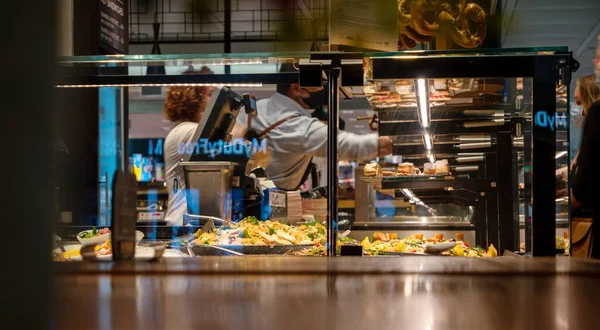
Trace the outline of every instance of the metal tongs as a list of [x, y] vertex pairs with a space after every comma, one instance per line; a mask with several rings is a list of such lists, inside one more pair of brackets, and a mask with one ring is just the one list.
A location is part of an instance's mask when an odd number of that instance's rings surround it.
[[188, 214], [184, 214], [183, 217], [183, 222], [184, 226], [190, 224], [188, 225], [200, 224], [204, 221], [207, 225], [209, 221], [213, 220], [213, 227], [215, 222], [223, 225], [228, 222], [227, 221], [223, 219], [217, 217], [211, 216], [198, 215]]
[[454, 242], [443, 242], [445, 243], [440, 243], [425, 245], [424, 252], [423, 254], [416, 254], [401, 252], [384, 252], [384, 255], [392, 255], [415, 256], [433, 256], [440, 255], [444, 252], [448, 251], [454, 248], [458, 243]]
[[454, 248], [457, 244], [456, 242], [443, 242], [445, 243], [441, 243], [426, 245], [425, 248], [425, 253], [430, 254], [438, 255], [442, 253], [450, 250]]

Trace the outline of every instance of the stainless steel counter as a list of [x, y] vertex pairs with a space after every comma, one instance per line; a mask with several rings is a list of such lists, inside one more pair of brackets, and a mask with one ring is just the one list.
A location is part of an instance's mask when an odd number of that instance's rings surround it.
[[56, 265], [58, 275], [55, 281], [55, 324], [57, 329], [265, 329], [429, 329], [594, 329], [600, 320], [600, 305], [596, 302], [600, 294], [600, 263], [579, 261], [567, 258], [535, 259], [481, 259], [423, 257], [385, 258], [286, 258], [268, 257], [220, 258], [175, 259], [153, 264], [147, 263], [67, 263]]

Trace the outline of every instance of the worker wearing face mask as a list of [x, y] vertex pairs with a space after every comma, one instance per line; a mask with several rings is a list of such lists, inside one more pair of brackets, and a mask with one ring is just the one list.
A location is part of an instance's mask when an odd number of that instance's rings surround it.
[[[277, 85], [277, 92], [268, 99], [258, 100], [257, 105], [257, 117], [249, 117], [242, 111], [238, 117], [234, 136], [238, 137], [244, 132], [247, 138], [267, 139], [268, 148], [271, 154], [265, 169], [268, 177], [279, 189], [288, 190], [297, 190], [309, 176], [311, 169], [311, 161], [313, 157], [327, 157], [327, 125], [311, 115], [310, 110], [319, 109], [327, 103], [327, 90], [323, 88], [302, 88], [297, 84]], [[340, 131], [338, 137], [338, 160], [354, 160], [371, 159], [375, 157], [391, 154], [392, 150], [392, 140], [388, 137], [380, 137], [376, 134], [361, 135]], [[293, 66], [283, 65], [280, 71], [296, 71]]]
[[[585, 121], [585, 119], [588, 115], [592, 106], [600, 97], [600, 89], [596, 84], [594, 75], [578, 78], [575, 91], [575, 106], [580, 109], [580, 115], [573, 118], [573, 123], [579, 127], [583, 128]], [[578, 153], [572, 163], [572, 169], [576, 169], [577, 165]]]
[[[574, 95], [574, 104], [571, 110], [571, 118], [572, 122], [571, 137], [571, 141], [577, 141], [585, 124], [585, 120], [589, 113], [592, 106], [596, 100], [600, 99], [600, 89], [596, 84], [594, 75], [589, 75], [579, 78], [577, 82]], [[569, 172], [566, 167], [558, 170], [557, 173], [557, 183], [559, 176], [565, 189], [562, 189], [558, 192], [557, 197], [563, 197], [563, 192], [566, 193], [567, 176]], [[578, 163], [579, 153], [579, 147], [575, 151], [575, 156], [570, 167], [571, 172], [576, 171]], [[572, 147], [577, 147], [578, 143], [572, 143]]]

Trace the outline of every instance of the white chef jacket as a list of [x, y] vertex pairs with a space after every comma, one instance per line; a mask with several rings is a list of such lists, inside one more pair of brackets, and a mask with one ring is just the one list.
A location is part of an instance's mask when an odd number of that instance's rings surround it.
[[[252, 118], [252, 128], [259, 134], [278, 121], [294, 115], [299, 117], [287, 121], [268, 133], [267, 145], [272, 151], [271, 160], [266, 169], [268, 176], [278, 188], [286, 190], [294, 190], [300, 185], [304, 174], [311, 161], [311, 157], [327, 157], [327, 125], [321, 122], [316, 118], [312, 118], [309, 112], [291, 99], [277, 92], [270, 98], [257, 101], [257, 117]], [[363, 160], [375, 158], [378, 153], [378, 134], [359, 135], [344, 131], [340, 131], [338, 135], [338, 159], [345, 160]], [[245, 111], [240, 111], [237, 120], [238, 125], [247, 125], [247, 116]]]
[[169, 225], [179, 226], [183, 225], [183, 216], [187, 211], [185, 177], [184, 179], [183, 167], [178, 165], [184, 155], [180, 151], [180, 147], [188, 143], [192, 142], [193, 136], [198, 126], [198, 123], [192, 122], [182, 122], [170, 131], [164, 141], [164, 155], [167, 187], [169, 196], [167, 213], [165, 219]]

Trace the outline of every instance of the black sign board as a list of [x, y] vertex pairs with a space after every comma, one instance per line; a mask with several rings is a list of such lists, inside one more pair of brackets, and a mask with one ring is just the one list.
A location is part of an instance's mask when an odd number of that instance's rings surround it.
[[118, 52], [123, 54], [127, 53], [127, 6], [124, 0], [99, 0], [100, 22], [100, 42]]

